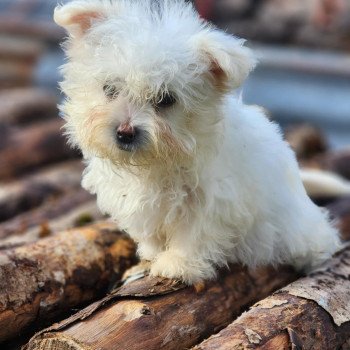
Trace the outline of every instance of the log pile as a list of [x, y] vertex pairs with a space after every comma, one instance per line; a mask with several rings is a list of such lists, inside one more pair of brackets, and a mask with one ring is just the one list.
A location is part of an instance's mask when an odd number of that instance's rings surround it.
[[[143, 265], [138, 265], [134, 244], [124, 232], [120, 232], [115, 224], [99, 220], [103, 218], [96, 208], [95, 199], [80, 188], [82, 166], [80, 160], [71, 159], [63, 151], [62, 158], [52, 158], [45, 144], [31, 139], [45, 136], [56, 122], [52, 117], [51, 104], [34, 106], [31, 100], [28, 104], [43, 112], [40, 118], [24, 117], [25, 103], [8, 118], [3, 117], [5, 129], [11, 130], [0, 151], [1, 164], [7, 164], [7, 171], [2, 170], [0, 204], [0, 346], [10, 350], [19, 350], [22, 345], [26, 350], [57, 349], [83, 350], [106, 349], [203, 349], [288, 349], [292, 347], [310, 349], [314, 343], [321, 349], [346, 348], [350, 326], [347, 306], [348, 298], [347, 289], [349, 248], [338, 254], [326, 269], [305, 278], [289, 267], [266, 267], [252, 271], [236, 265], [221, 271], [217, 280], [188, 287], [179, 282], [151, 277]], [[330, 152], [322, 135], [315, 129], [303, 126], [288, 130], [286, 136], [297, 152], [300, 164], [307, 167], [330, 170], [346, 176], [347, 152]], [[346, 240], [350, 239], [350, 199], [345, 198], [329, 198], [326, 204]], [[31, 149], [31, 144], [37, 144], [38, 153], [49, 155], [34, 162], [27, 154], [26, 166], [17, 167], [16, 159], [9, 161], [5, 155], [14, 139], [20, 140], [25, 134], [29, 135], [17, 157]], [[313, 290], [319, 290], [323, 298], [337, 297], [338, 303], [327, 309], [321, 300], [309, 300]], [[330, 285], [337, 286], [340, 295], [333, 294], [326, 288]], [[341, 312], [344, 320], [338, 324], [331, 318]], [[65, 142], [59, 135], [59, 128], [53, 128], [61, 145]], [[122, 273], [130, 266], [134, 266], [123, 278]], [[27, 132], [38, 129], [43, 132]]]
[[[134, 243], [113, 224], [103, 217], [96, 207], [95, 199], [79, 187], [82, 167], [78, 154], [67, 147], [61, 130], [62, 122], [57, 115], [56, 98], [45, 91], [23, 86], [29, 84], [26, 68], [33, 65], [44, 41], [54, 41], [62, 34], [41, 23], [33, 27], [0, 16], [0, 32], [27, 34], [41, 40], [28, 41], [20, 50], [7, 43], [0, 47], [0, 68], [5, 61], [1, 57], [12, 57], [14, 63], [26, 64], [22, 67], [23, 82], [15, 76], [0, 77], [0, 89], [4, 86], [18, 88], [0, 91], [0, 349], [19, 350], [23, 345], [25, 350], [58, 349], [80, 350], [147, 349], [269, 349], [350, 349], [349, 282], [350, 248], [345, 248], [325, 268], [306, 277], [285, 266], [277, 268], [268, 267], [252, 270], [235, 265], [220, 272], [217, 280], [188, 287], [179, 282], [149, 277], [146, 266], [138, 264]], [[289, 130], [287, 137], [296, 151], [301, 165], [308, 168], [329, 170], [350, 180], [349, 151], [338, 152], [330, 151], [323, 137], [313, 127]], [[350, 198], [326, 198], [323, 204], [328, 207], [345, 240], [350, 240]], [[253, 1], [241, 2], [241, 16], [250, 17], [253, 13], [249, 7]], [[41, 33], [41, 25], [47, 30]], [[122, 276], [129, 267], [133, 268]]]
[[28, 345], [28, 350], [43, 349], [115, 350], [120, 349], [138, 350], [141, 343], [144, 349], [158, 349], [173, 350], [189, 348], [226, 325], [240, 314], [241, 310], [252, 304], [254, 300], [259, 300], [265, 295], [296, 278], [297, 274], [292, 269], [282, 269], [278, 271], [268, 268], [252, 271], [236, 266], [227, 271], [223, 271], [217, 280], [198, 287], [187, 287], [178, 282], [146, 277], [126, 284], [111, 293], [105, 298], [83, 310], [70, 318], [43, 331], [33, 338]]
[[350, 304], [349, 300], [350, 290], [350, 245], [335, 256], [333, 260], [324, 268], [314, 272], [310, 276], [302, 278], [280, 290], [267, 298], [260, 301], [240, 317], [219, 333], [193, 348], [193, 350], [214, 350], [273, 349], [350, 349]]
[[34, 322], [39, 323], [52, 319], [103, 294], [112, 281], [121, 277], [122, 272], [135, 261], [135, 246], [125, 234], [117, 231], [114, 225], [105, 223], [85, 228], [70, 230], [32, 244], [22, 245], [12, 249], [7, 249], [0, 251], [0, 342], [16, 335]]

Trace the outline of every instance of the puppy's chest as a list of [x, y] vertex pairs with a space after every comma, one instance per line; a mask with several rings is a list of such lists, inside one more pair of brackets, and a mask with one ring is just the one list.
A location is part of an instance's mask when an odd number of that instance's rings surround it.
[[118, 221], [138, 215], [144, 218], [148, 217], [161, 216], [166, 217], [170, 214], [175, 215], [177, 208], [185, 206], [193, 201], [192, 195], [187, 185], [180, 182], [175, 185], [171, 183], [164, 183], [162, 184], [142, 181], [137, 177], [127, 175], [125, 176], [117, 176], [111, 181], [102, 181], [98, 187], [97, 194], [100, 207], [106, 212], [116, 218]]

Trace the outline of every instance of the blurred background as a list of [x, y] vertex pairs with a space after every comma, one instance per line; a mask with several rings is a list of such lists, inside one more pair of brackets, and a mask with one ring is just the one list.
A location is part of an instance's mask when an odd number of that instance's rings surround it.
[[[350, 143], [350, 0], [195, 0], [195, 4], [202, 15], [230, 33], [248, 39], [248, 45], [254, 48], [259, 59], [260, 63], [244, 87], [244, 99], [247, 103], [263, 105], [272, 117], [284, 126], [302, 123], [309, 123], [318, 127], [326, 134], [327, 140], [332, 148], [341, 148]], [[59, 44], [65, 33], [52, 22], [52, 12], [58, 0], [0, 0], [0, 89], [37, 86], [58, 95], [57, 82], [60, 78], [57, 68], [64, 60]]]

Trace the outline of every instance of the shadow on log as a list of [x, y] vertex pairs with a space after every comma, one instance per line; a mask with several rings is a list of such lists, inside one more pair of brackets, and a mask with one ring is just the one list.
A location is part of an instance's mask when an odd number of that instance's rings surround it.
[[319, 350], [350, 349], [350, 305], [349, 301], [350, 289], [350, 245], [342, 251], [338, 253], [326, 267], [313, 273], [309, 276], [295, 282], [271, 296], [259, 302], [230, 325], [198, 346], [194, 347], [193, 350], [242, 350], [248, 349], [273, 350], [303, 349], [308, 350], [321, 349]]
[[106, 291], [109, 285], [119, 279], [126, 268], [130, 267], [135, 261], [135, 247], [131, 240], [109, 223], [101, 223], [86, 228], [74, 229], [40, 241], [36, 243], [10, 250], [0, 251], [0, 341], [5, 341], [18, 335], [33, 323], [37, 326], [53, 319], [76, 307], [102, 296]]
[[293, 270], [286, 268], [277, 271], [271, 268], [263, 268], [252, 272], [240, 267], [234, 266], [231, 271], [222, 271], [218, 280], [194, 287], [187, 287], [178, 282], [157, 278], [145, 277], [127, 284], [113, 292], [104, 299], [88, 307], [72, 317], [38, 333], [27, 345], [26, 350], [53, 349], [68, 350], [114, 350], [118, 349], [139, 350], [140, 348], [150, 350], [178, 350], [190, 347], [227, 325], [248, 306], [280, 287], [297, 278], [296, 274]]

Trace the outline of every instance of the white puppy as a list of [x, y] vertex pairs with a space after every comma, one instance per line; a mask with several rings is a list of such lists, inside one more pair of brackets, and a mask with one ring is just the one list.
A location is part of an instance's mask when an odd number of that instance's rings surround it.
[[243, 46], [243, 41], [216, 29], [201, 19], [191, 5], [182, 0], [77, 0], [55, 9], [55, 20], [69, 32], [69, 38], [65, 44], [68, 61], [63, 67], [64, 80], [61, 86], [67, 98], [61, 108], [71, 143], [82, 149], [87, 165], [82, 185], [97, 196], [98, 204], [102, 211], [109, 214], [138, 244], [140, 258], [151, 261], [151, 274], [180, 279], [190, 284], [213, 277], [217, 268], [232, 262], [238, 262], [252, 267], [263, 264], [291, 263], [298, 267], [312, 268], [331, 256], [338, 247], [339, 241], [337, 232], [328, 221], [327, 214], [310, 201], [303, 186], [294, 154], [282, 138], [278, 126], [267, 119], [261, 108], [243, 105], [234, 95], [234, 90], [241, 85], [255, 64], [249, 49]]

